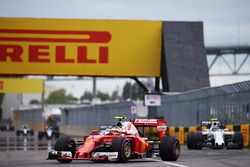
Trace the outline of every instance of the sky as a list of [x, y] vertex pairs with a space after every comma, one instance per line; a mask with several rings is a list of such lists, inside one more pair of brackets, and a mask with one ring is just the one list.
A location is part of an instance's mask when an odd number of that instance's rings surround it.
[[[205, 46], [217, 46], [240, 45], [250, 45], [250, 0], [170, 0], [0, 0], [0, 17], [21, 17], [44, 18], [68, 18], [91, 19], [114, 19], [137, 20], [156, 20], [179, 21], [202, 21], [204, 25], [204, 34]], [[215, 86], [246, 80], [250, 80], [250, 76], [237, 76], [235, 77], [210, 77], [211, 86]], [[109, 92], [118, 86], [120, 87], [125, 83], [116, 80], [106, 80], [104, 83], [108, 82], [110, 86], [107, 90]], [[82, 89], [92, 89], [87, 82], [82, 83]], [[68, 89], [72, 89], [72, 83], [64, 85], [62, 83], [59, 85], [68, 87]]]
[[205, 46], [223, 45], [250, 45], [250, 1], [248, 0], [171, 0], [99, 0], [33, 0], [0, 0], [0, 17], [24, 17], [47, 18], [69, 18], [92, 19], [122, 19], [145, 20], [157, 20], [180, 21], [203, 21], [204, 24]]

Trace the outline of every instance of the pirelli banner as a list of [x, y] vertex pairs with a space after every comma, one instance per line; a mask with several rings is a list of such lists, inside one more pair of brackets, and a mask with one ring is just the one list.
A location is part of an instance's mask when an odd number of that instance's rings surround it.
[[144, 21], [88, 20], [66, 19], [44, 19], [22, 18], [0, 18], [0, 74], [11, 74], [24, 75], [28, 74], [37, 75], [75, 75], [98, 76], [160, 76], [160, 59], [161, 51], [162, 21]]
[[15, 78], [0, 78], [0, 93], [42, 93], [43, 91], [43, 80], [41, 79], [33, 79]]

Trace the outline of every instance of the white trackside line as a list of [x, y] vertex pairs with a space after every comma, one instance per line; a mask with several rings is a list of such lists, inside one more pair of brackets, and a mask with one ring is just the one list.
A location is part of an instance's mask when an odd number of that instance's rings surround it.
[[146, 159], [153, 160], [154, 161], [163, 163], [169, 165], [181, 167], [189, 167], [187, 166], [178, 164], [164, 161], [159, 160], [150, 158], [148, 158]]

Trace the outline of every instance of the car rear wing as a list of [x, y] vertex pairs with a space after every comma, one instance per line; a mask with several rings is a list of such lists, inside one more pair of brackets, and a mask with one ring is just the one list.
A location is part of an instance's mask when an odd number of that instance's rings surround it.
[[211, 120], [213, 121], [209, 120], [207, 121], [202, 121], [201, 123], [201, 127], [205, 127], [209, 129], [212, 125], [213, 124], [215, 124], [219, 127], [221, 127], [221, 122], [217, 120]]
[[132, 123], [136, 126], [147, 126], [151, 127], [149, 126], [153, 127], [162, 126], [166, 126], [166, 124], [167, 124], [165, 120], [161, 119], [135, 119]]

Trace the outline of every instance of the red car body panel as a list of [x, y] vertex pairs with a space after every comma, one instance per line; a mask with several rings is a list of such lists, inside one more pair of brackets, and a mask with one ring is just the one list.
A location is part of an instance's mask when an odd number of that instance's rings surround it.
[[92, 156], [91, 154], [94, 149], [100, 145], [105, 144], [111, 144], [114, 139], [118, 137], [120, 137], [124, 135], [131, 143], [132, 155], [133, 153], [140, 154], [145, 154], [150, 147], [148, 143], [142, 138], [136, 135], [132, 134], [126, 134], [124, 131], [123, 134], [118, 133], [114, 135], [115, 134], [103, 135], [92, 135], [86, 138], [85, 142], [79, 148], [76, 152], [74, 159], [75, 158], [91, 158]]

